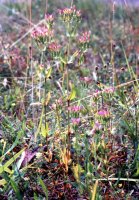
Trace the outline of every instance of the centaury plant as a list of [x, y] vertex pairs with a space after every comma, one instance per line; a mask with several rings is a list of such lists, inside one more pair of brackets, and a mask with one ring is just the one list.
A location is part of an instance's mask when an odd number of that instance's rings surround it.
[[[16, 55], [12, 52], [12, 56], [7, 62], [7, 66], [5, 60], [1, 59], [0, 63], [10, 69], [11, 77], [4, 78], [1, 89], [4, 97], [0, 100], [2, 111], [0, 111], [0, 142], [0, 192], [2, 192], [2, 198], [15, 199], [82, 199], [88, 199], [92, 200], [99, 199], [129, 199], [136, 198], [138, 194], [139, 160], [139, 138], [138, 133], [139, 103], [139, 92], [138, 76], [136, 73], [136, 67], [132, 66], [134, 58], [129, 58], [126, 44], [129, 38], [120, 39], [113, 35], [115, 28], [118, 33], [120, 26], [114, 17], [114, 10], [110, 10], [110, 19], [101, 19], [102, 14], [99, 15], [100, 24], [93, 19], [95, 29], [90, 31], [91, 25], [88, 29], [86, 19], [89, 19], [85, 10], [82, 11], [77, 9], [78, 6], [74, 6], [72, 1], [71, 6], [63, 9], [58, 9], [52, 14], [46, 13], [41, 21], [36, 25], [31, 28], [31, 34], [29, 52], [26, 71], [22, 70], [22, 76], [19, 80], [13, 76], [16, 70], [11, 66], [15, 63], [14, 56]], [[18, 63], [22, 63], [23, 60], [17, 54]], [[115, 9], [114, 2], [109, 8]], [[96, 17], [97, 14], [97, 9], [92, 16]], [[89, 7], [83, 9], [91, 9], [91, 2]], [[40, 6], [42, 1], [38, 1]], [[99, 10], [102, 11], [104, 6]], [[103, 30], [98, 34], [99, 30]]]

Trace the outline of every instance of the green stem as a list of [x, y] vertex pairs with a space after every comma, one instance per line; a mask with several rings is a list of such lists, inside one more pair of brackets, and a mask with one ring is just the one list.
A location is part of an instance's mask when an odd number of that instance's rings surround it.
[[[40, 76], [39, 89], [39, 103], [41, 100], [41, 91], [42, 77], [42, 72], [40, 72]], [[41, 55], [40, 66], [42, 65], [43, 61], [44, 52], [42, 51]]]
[[[68, 97], [67, 102], [67, 106], [69, 109], [70, 105], [69, 92], [69, 75], [68, 62], [70, 54], [70, 46], [71, 40], [70, 35], [69, 38], [67, 48], [67, 61], [66, 68], [67, 82], [67, 97]], [[69, 150], [70, 150], [70, 112], [68, 108], [68, 141], [67, 142]], [[69, 23], [67, 29], [69, 35], [70, 30], [70, 25]]]
[[[46, 109], [47, 106], [45, 102], [44, 108], [45, 122], [45, 131], [47, 127], [46, 128], [47, 118], [47, 107]], [[45, 86], [44, 99], [44, 103], [46, 100], [46, 91], [47, 93], [46, 88], [46, 75], [45, 78]], [[47, 135], [46, 138], [46, 145], [48, 143], [47, 139]]]

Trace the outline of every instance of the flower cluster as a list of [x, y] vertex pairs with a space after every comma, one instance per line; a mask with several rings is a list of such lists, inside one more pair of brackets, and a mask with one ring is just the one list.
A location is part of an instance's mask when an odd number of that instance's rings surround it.
[[90, 31], [85, 31], [85, 33], [84, 31], [80, 37], [79, 35], [79, 43], [81, 44], [85, 44], [90, 42], [91, 31], [90, 33]]
[[45, 14], [45, 18], [46, 24], [49, 29], [51, 28], [54, 22], [54, 16], [51, 14]]
[[115, 92], [115, 88], [113, 87], [108, 87], [110, 88], [106, 88], [104, 91], [105, 93], [110, 94]]
[[99, 113], [97, 113], [100, 117], [107, 118], [111, 115], [110, 114], [108, 110], [104, 109], [101, 110], [97, 112]]
[[70, 111], [76, 113], [78, 112], [82, 109], [81, 106], [71, 106], [67, 109]]
[[60, 56], [61, 45], [56, 42], [53, 42], [49, 44], [48, 49], [50, 52], [52, 57], [56, 59]]
[[54, 20], [54, 16], [51, 14], [45, 14], [45, 19], [48, 23], [52, 23]]
[[42, 45], [47, 44], [45, 43], [50, 42], [53, 36], [54, 35], [53, 30], [48, 29], [46, 26], [42, 25], [42, 26], [37, 27], [32, 33], [31, 35], [33, 39], [35, 39], [36, 42], [39, 47]]
[[113, 87], [109, 87], [107, 88], [106, 88], [102, 90], [96, 90], [93, 96], [96, 97], [97, 97], [103, 93], [108, 94], [113, 94], [115, 92], [115, 88]]
[[79, 119], [81, 118], [72, 118], [71, 121], [74, 126], [80, 125], [79, 124], [81, 120]]
[[40, 39], [41, 38], [48, 37], [52, 37], [53, 35], [53, 31], [50, 31], [47, 27], [43, 26], [41, 26], [37, 27], [32, 33], [31, 36], [36, 40]]
[[102, 128], [102, 126], [100, 122], [98, 121], [97, 120], [94, 124], [93, 128], [91, 132], [92, 135], [97, 132], [99, 132]]
[[61, 48], [61, 44], [60, 46], [57, 42], [54, 42], [50, 43], [48, 47], [51, 53], [52, 52], [59, 52]]
[[76, 9], [76, 8], [77, 7], [73, 6], [69, 8], [66, 8], [58, 10], [58, 12], [61, 18], [64, 22], [70, 22], [74, 21], [79, 22], [80, 20], [81, 15], [81, 11]]
[[89, 48], [90, 39], [91, 35], [91, 32], [90, 31], [86, 31], [82, 33], [78, 38], [78, 42], [82, 50], [85, 51]]
[[54, 31], [48, 27], [44, 24], [39, 26], [32, 32], [31, 37], [32, 35], [32, 37], [36, 42], [38, 46], [41, 51], [45, 51], [47, 46], [45, 45], [48, 44], [51, 42], [54, 35]]
[[92, 78], [88, 77], [81, 77], [80, 80], [84, 82], [86, 84], [90, 84], [92, 82]]

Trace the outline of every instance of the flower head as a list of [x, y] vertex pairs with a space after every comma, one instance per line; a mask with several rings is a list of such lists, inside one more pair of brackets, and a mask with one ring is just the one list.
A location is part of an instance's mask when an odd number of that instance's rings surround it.
[[47, 26], [50, 30], [54, 22], [54, 16], [51, 14], [45, 14], [46, 27]]
[[77, 10], [76, 12], [76, 16], [79, 17], [81, 17], [81, 10]]
[[45, 19], [48, 23], [52, 23], [54, 20], [54, 16], [51, 14], [45, 14]]
[[78, 42], [80, 46], [80, 48], [81, 48], [83, 52], [87, 52], [86, 51], [89, 47], [91, 32], [90, 31], [86, 31], [82, 33], [78, 38]]
[[52, 52], [59, 52], [61, 48], [61, 44], [60, 46], [57, 42], [54, 42], [50, 43], [48, 47], [51, 53]]
[[88, 77], [81, 77], [80, 80], [87, 84], [91, 83], [92, 82], [92, 78]]
[[33, 39], [34, 38], [36, 40], [45, 39], [43, 38], [49, 37], [53, 37], [53, 31], [48, 29], [47, 27], [43, 25], [44, 26], [40, 26], [35, 29], [32, 33], [31, 35]]
[[70, 22], [76, 20], [74, 21], [79, 21], [79, 20], [81, 16], [81, 11], [76, 9], [76, 8], [77, 7], [73, 6], [69, 8], [66, 8], [58, 10], [58, 12], [60, 16], [64, 22]]
[[102, 92], [103, 91], [97, 90], [96, 90], [93, 95], [94, 97], [98, 97]]
[[71, 106], [67, 109], [70, 111], [76, 113], [80, 111], [81, 110], [81, 106], [79, 106], [73, 105], [75, 106]]
[[96, 133], [96, 132], [101, 130], [102, 128], [102, 126], [100, 122], [98, 121], [96, 121], [91, 132], [92, 134]]
[[54, 31], [49, 29], [44, 25], [37, 27], [31, 34], [32, 37], [36, 42], [38, 46], [41, 51], [45, 51], [46, 49], [46, 43], [49, 43], [52, 39], [54, 33], [52, 32]]
[[78, 125], [80, 122], [81, 121], [80, 118], [72, 118], [71, 121], [73, 124], [74, 125]]
[[80, 44], [85, 44], [90, 42], [91, 31], [90, 33], [90, 31], [87, 31], [83, 32], [81, 36], [80, 35], [78, 39]]
[[104, 109], [103, 109], [99, 111], [98, 110], [98, 114], [101, 118], [102, 117], [106, 118], [110, 116], [110, 114], [108, 110]]
[[105, 89], [105, 93], [106, 93], [110, 94], [115, 92], [115, 88], [113, 87], [109, 87], [111, 88], [107, 88]]

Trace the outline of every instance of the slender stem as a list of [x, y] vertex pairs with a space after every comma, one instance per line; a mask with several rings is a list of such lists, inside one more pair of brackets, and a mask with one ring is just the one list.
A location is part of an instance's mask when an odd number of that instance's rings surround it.
[[[67, 97], [68, 95], [67, 103], [67, 107], [69, 108], [70, 106], [69, 91], [69, 71], [68, 66], [69, 68], [68, 63], [68, 62], [70, 54], [70, 46], [71, 40], [69, 35], [69, 37], [67, 49], [67, 61], [66, 70], [67, 74], [66, 72], [67, 78]], [[68, 140], [67, 144], [68, 142], [68, 147], [70, 151], [70, 110], [68, 109]], [[70, 24], [68, 24], [68, 28], [67, 29], [69, 34]]]
[[[47, 106], [45, 102], [44, 108], [45, 122], [45, 131], [47, 127], [46, 122], [47, 124]], [[44, 101], [46, 101], [46, 92], [47, 94], [46, 87], [46, 79], [47, 79], [45, 75], [45, 88]], [[48, 146], [47, 134], [46, 136], [46, 143]]]
[[125, 178], [104, 178], [94, 179], [93, 177], [92, 181], [97, 181], [95, 180], [102, 181], [124, 181], [135, 182], [139, 182], [139, 179]]
[[73, 1], [75, 0], [71, 0], [71, 8], [73, 5]]
[[[34, 103], [34, 87], [33, 72], [32, 57], [32, 42], [31, 33], [30, 36], [30, 45], [29, 50], [30, 62], [31, 76], [31, 81], [32, 79], [31, 84], [32, 89], [31, 94], [31, 102]], [[31, 22], [32, 21], [32, 0], [30, 0], [29, 3], [29, 21]], [[34, 115], [35, 111], [34, 113], [34, 107], [32, 107], [32, 117], [34, 122], [34, 117], [35, 119]], [[29, 25], [30, 25], [30, 29], [31, 27], [31, 23]]]
[[110, 62], [112, 67], [112, 84], [114, 88], [115, 82], [115, 73], [114, 58], [113, 43], [113, 35], [112, 37], [113, 32], [113, 28], [114, 14], [115, 10], [113, 9], [115, 9], [115, 5], [113, 1], [112, 4], [112, 15], [110, 15], [110, 44], [111, 58]]
[[[39, 103], [41, 100], [41, 92], [42, 78], [42, 72], [40, 72], [40, 77], [39, 90]], [[41, 55], [40, 66], [40, 68], [43, 62], [43, 58], [44, 52], [42, 51]]]
[[137, 109], [137, 105], [135, 103], [135, 125], [136, 139], [136, 148], [138, 148], [138, 116]]
[[48, 0], [46, 0], [46, 4], [45, 13], [47, 13], [48, 7]]

